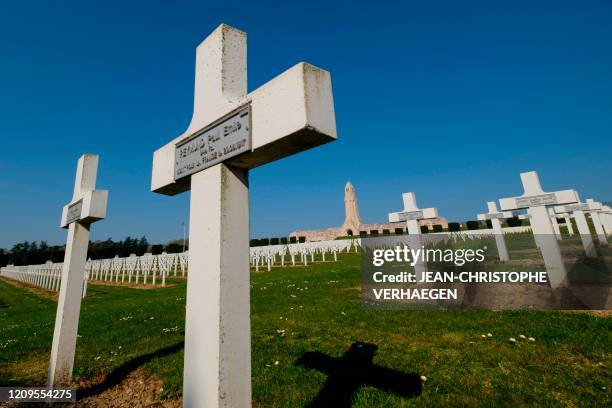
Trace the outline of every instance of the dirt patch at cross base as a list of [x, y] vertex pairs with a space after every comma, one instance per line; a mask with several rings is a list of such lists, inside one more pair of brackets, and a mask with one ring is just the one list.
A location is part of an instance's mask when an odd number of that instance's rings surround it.
[[[101, 375], [93, 381], [84, 382], [77, 382], [71, 386], [77, 388], [77, 403], [53, 404], [53, 407], [104, 408], [122, 408], [126, 407], [133, 408], [155, 407], [156, 408], [175, 408], [182, 407], [182, 400], [170, 399], [160, 401], [159, 396], [163, 391], [163, 382], [154, 376], [147, 375], [141, 370], [136, 370], [129, 374], [122, 382], [107, 389], [97, 392], [96, 387], [104, 381], [105, 376]], [[41, 407], [40, 403], [5, 404], [0, 403], [0, 408], [17, 407]], [[82, 397], [83, 393], [88, 396]]]
[[78, 400], [76, 404], [69, 406], [101, 408], [106, 407], [110, 408], [131, 407], [137, 408], [144, 407], [174, 408], [182, 406], [182, 400], [160, 400], [159, 396], [163, 391], [163, 382], [157, 377], [145, 374], [142, 370], [135, 370], [126, 377], [122, 382], [103, 391], [98, 394], [86, 397], [81, 399], [83, 392], [87, 393], [88, 387], [94, 388], [103, 378], [99, 379], [92, 384], [76, 384], [78, 388], [77, 393]]

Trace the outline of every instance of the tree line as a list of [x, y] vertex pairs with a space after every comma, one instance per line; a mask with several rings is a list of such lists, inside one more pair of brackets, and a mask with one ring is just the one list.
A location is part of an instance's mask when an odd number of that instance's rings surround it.
[[[150, 245], [146, 237], [134, 238], [128, 237], [120, 241], [114, 241], [110, 238], [103, 241], [90, 241], [88, 249], [88, 258], [97, 259], [113, 258], [116, 256], [123, 257], [127, 257], [133, 254], [140, 256], [148, 252], [155, 254], [160, 254], [165, 251], [169, 253], [177, 253], [183, 251], [182, 244], [177, 241], [172, 241], [165, 245], [159, 244]], [[56, 263], [64, 261], [65, 245], [57, 246], [48, 245], [46, 241], [25, 241], [16, 244], [9, 250], [0, 249], [0, 266], [5, 266], [9, 264], [18, 265], [27, 265], [42, 264], [48, 261]]]

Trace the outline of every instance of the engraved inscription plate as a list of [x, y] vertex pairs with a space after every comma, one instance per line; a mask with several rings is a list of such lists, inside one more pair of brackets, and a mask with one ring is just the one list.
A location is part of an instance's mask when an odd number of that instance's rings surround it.
[[516, 198], [516, 206], [520, 208], [533, 207], [537, 206], [552, 205], [556, 204], [557, 202], [556, 198], [554, 193], [547, 193], [549, 194], [544, 194], [533, 196]]
[[67, 211], [67, 215], [66, 224], [70, 224], [77, 221], [81, 219], [82, 209], [82, 200], [80, 200], [75, 203], [69, 206]]
[[421, 211], [415, 211], [411, 212], [402, 212], [398, 214], [399, 220], [402, 221], [415, 220], [422, 219], [423, 217], [423, 212]]
[[588, 211], [590, 209], [589, 208], [588, 204], [584, 203], [579, 203], [577, 204], [573, 204], [567, 205], [564, 207], [566, 212], [570, 212], [580, 210], [584, 211]]
[[174, 179], [177, 180], [190, 175], [224, 161], [239, 154], [250, 151], [251, 147], [250, 126], [250, 106], [246, 106], [224, 117], [185, 140], [178, 143], [175, 148], [175, 160]]
[[486, 219], [499, 219], [504, 218], [504, 217], [503, 213], [492, 213], [490, 214], [485, 214]]

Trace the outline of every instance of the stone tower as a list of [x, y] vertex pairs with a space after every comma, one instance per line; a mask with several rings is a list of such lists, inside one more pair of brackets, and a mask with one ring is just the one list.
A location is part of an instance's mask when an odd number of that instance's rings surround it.
[[345, 221], [341, 228], [341, 234], [348, 236], [355, 236], [359, 235], [361, 221], [358, 208], [356, 195], [354, 186], [353, 186], [350, 181], [345, 184], [344, 204], [345, 202]]

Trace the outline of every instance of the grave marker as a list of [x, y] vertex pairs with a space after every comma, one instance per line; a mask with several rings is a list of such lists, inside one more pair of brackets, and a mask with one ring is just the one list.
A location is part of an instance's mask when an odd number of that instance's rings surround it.
[[601, 218], [602, 216], [602, 223], [606, 233], [608, 236], [612, 235], [612, 208], [606, 205], [602, 205]]
[[108, 198], [108, 190], [95, 190], [99, 156], [87, 154], [80, 157], [78, 162], [73, 196], [71, 202], [63, 208], [61, 223], [61, 227], [68, 229], [67, 240], [61, 280], [48, 375], [48, 387], [55, 387], [67, 385], [71, 382], [75, 351], [88, 245], [90, 224], [105, 218]]
[[548, 210], [550, 217], [554, 233], [558, 240], [561, 240], [562, 238], [559, 225], [555, 211], [553, 208], [548, 208]]
[[602, 204], [593, 200], [592, 198], [586, 199], [586, 203], [589, 207], [589, 212], [591, 216], [594, 226], [598, 240], [602, 246], [606, 246], [608, 244], [606, 235], [605, 231], [603, 227], [603, 223], [600, 217], [600, 214], [602, 210]]
[[[419, 221], [423, 219], [438, 218], [438, 212], [436, 208], [430, 208], [420, 209], [417, 207], [415, 193], [410, 192], [402, 194], [404, 206], [404, 210], [400, 212], [390, 213], [388, 215], [389, 222], [395, 222], [406, 221], [409, 236], [408, 237], [410, 247], [415, 250], [423, 248], [423, 243]], [[422, 275], [427, 269], [427, 265], [423, 258], [419, 256], [414, 265], [414, 270], [417, 281], [421, 281]]]
[[546, 205], [558, 205], [575, 203], [579, 201], [578, 195], [575, 190], [566, 190], [548, 193], [543, 192], [537, 172], [532, 171], [520, 174], [524, 190], [524, 194], [520, 196], [500, 199], [501, 209], [509, 211], [522, 209], [526, 208], [530, 217], [531, 228], [542, 254], [551, 286], [553, 290], [567, 285], [567, 274], [558, 243], [555, 236], [548, 211]]
[[189, 273], [187, 279], [187, 294], [183, 401], [185, 407], [245, 407], [251, 405], [249, 242], [248, 169], [336, 140], [336, 130], [330, 73], [305, 63], [299, 63], [251, 93], [247, 93], [246, 34], [223, 23], [197, 47], [194, 110], [190, 125], [184, 133], [154, 153], [151, 190], [162, 194], [173, 195], [190, 189]]
[[575, 204], [556, 206], [554, 207], [554, 211], [560, 213], [571, 213], [575, 219], [577, 228], [587, 257], [596, 258], [597, 254], [587, 221], [584, 212], [589, 210], [587, 203], [575, 203]]
[[495, 202], [488, 202], [488, 213], [477, 215], [478, 220], [490, 220], [493, 228], [500, 261], [505, 262], [509, 260], [509, 256], [502, 229], [500, 219], [513, 217], [511, 212], [499, 212]]

